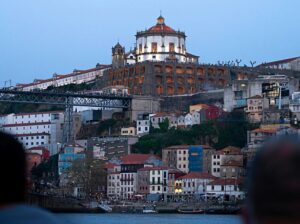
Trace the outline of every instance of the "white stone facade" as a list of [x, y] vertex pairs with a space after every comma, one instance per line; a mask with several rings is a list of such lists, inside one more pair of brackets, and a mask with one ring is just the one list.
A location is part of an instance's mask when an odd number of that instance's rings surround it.
[[51, 144], [55, 145], [62, 140], [63, 112], [61, 111], [55, 111], [51, 112], [39, 112], [29, 113], [11, 114], [0, 117], [0, 127], [2, 131], [9, 133], [17, 137], [19, 141], [23, 143], [24, 147], [27, 148], [39, 146], [43, 146], [49, 148], [47, 149], [53, 148], [49, 146]]
[[121, 182], [120, 187], [121, 185], [121, 190], [120, 194], [121, 198], [126, 199], [132, 198], [133, 196], [137, 191], [137, 172], [130, 172], [126, 173], [121, 173], [120, 176], [121, 174], [120, 178]]
[[113, 173], [108, 173], [107, 178], [107, 195], [109, 198], [113, 198], [117, 199], [120, 198], [121, 192], [121, 185], [120, 176], [121, 178], [120, 172], [111, 172]]
[[17, 88], [24, 91], [29, 91], [38, 90], [36, 89], [44, 90], [51, 86], [56, 87], [62, 86], [70, 84], [79, 84], [89, 82], [94, 80], [98, 77], [102, 76], [104, 71], [110, 67], [111, 66], [105, 65], [100, 65], [100, 68], [96, 68], [85, 70], [74, 70], [73, 73], [64, 75], [60, 75], [54, 74], [52, 78], [41, 80], [36, 79], [33, 83], [25, 84], [17, 84]]

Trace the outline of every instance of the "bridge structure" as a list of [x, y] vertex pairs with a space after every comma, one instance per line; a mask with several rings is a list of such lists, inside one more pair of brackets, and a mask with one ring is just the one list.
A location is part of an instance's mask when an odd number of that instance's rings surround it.
[[74, 142], [74, 136], [72, 131], [73, 117], [73, 107], [78, 106], [95, 107], [101, 110], [107, 109], [120, 108], [126, 110], [130, 109], [131, 105], [132, 97], [129, 95], [117, 95], [99, 94], [91, 93], [93, 94], [75, 93], [62, 93], [39, 91], [18, 91], [14, 90], [0, 89], [0, 102], [17, 103], [43, 104], [54, 105], [61, 105], [65, 107], [64, 122], [63, 138], [65, 143], [69, 144]]

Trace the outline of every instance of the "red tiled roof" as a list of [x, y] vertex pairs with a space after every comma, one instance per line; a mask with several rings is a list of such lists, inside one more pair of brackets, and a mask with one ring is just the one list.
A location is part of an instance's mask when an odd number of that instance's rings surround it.
[[242, 179], [226, 178], [222, 179], [224, 178], [220, 178], [218, 179], [217, 179], [209, 183], [208, 185], [237, 185], [243, 183], [243, 180]]
[[187, 174], [178, 178], [179, 179], [215, 179], [215, 177], [208, 173], [204, 172], [191, 172]]
[[170, 168], [166, 167], [159, 167], [155, 166], [157, 167], [146, 167], [139, 169], [139, 171], [143, 171], [158, 170], [167, 170]]
[[204, 108], [209, 108], [210, 106], [206, 104], [197, 104], [193, 105], [189, 105], [193, 107], [194, 106], [196, 106]]
[[122, 164], [144, 164], [146, 161], [147, 160], [153, 157], [157, 159], [161, 159], [157, 156], [152, 154], [128, 154], [130, 155], [126, 155], [122, 157], [121, 158]]
[[169, 172], [167, 173], [171, 174], [175, 174], [177, 173], [180, 174], [184, 174], [184, 172], [178, 169], [174, 168], [169, 168]]
[[61, 79], [66, 78], [73, 76], [75, 76], [86, 73], [99, 70], [100, 69], [106, 68], [110, 67], [110, 65], [106, 65], [104, 64], [99, 66], [101, 67], [99, 69], [99, 67], [83, 70], [76, 70], [76, 73], [71, 73], [63, 75], [58, 75], [55, 77], [42, 80], [39, 80], [36, 82], [31, 83], [27, 84], [17, 84], [17, 86], [25, 87], [32, 86], [47, 82]]
[[256, 129], [251, 131], [251, 132], [266, 133], [276, 133], [276, 130], [270, 129], [263, 129], [260, 128]]
[[148, 32], [161, 33], [176, 33], [176, 31], [170, 27], [164, 24], [157, 24], [153, 26], [147, 30]]
[[34, 136], [47, 135], [51, 135], [48, 133], [42, 132], [44, 133], [35, 133], [21, 134], [14, 134], [13, 136], [17, 137], [30, 136]]
[[264, 63], [258, 66], [269, 66], [282, 64], [291, 62], [297, 59], [300, 59], [300, 57], [295, 57], [291, 58], [280, 60], [275, 61], [266, 63]]
[[107, 163], [103, 165], [103, 168], [106, 169], [112, 169], [116, 166], [119, 166], [117, 164], [111, 163]]
[[2, 126], [5, 127], [11, 127], [24, 126], [28, 126], [43, 125], [47, 125], [52, 123], [50, 122], [37, 122], [35, 123], [25, 123], [11, 124], [7, 124]]
[[14, 114], [14, 116], [30, 115], [41, 114], [46, 114], [50, 113], [48, 114], [57, 113], [64, 113], [64, 111], [43, 111], [41, 112], [27, 112]]

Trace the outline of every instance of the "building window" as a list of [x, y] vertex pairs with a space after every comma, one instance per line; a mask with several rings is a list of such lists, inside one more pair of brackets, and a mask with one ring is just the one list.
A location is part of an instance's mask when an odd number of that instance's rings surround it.
[[152, 42], [151, 45], [151, 52], [153, 53], [157, 53], [157, 42]]
[[142, 44], [139, 44], [139, 52], [141, 55], [142, 51]]
[[155, 191], [155, 186], [152, 186], [152, 191]]
[[174, 43], [170, 42], [169, 45], [169, 52], [174, 52], [175, 51], [175, 47]]

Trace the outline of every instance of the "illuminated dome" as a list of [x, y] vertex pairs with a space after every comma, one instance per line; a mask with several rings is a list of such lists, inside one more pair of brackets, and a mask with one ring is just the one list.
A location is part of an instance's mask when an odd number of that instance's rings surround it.
[[165, 26], [165, 21], [164, 17], [160, 16], [157, 19], [157, 24], [148, 29], [148, 32], [161, 32], [176, 33], [176, 31], [170, 27], [166, 25]]
[[176, 31], [170, 27], [165, 24], [165, 18], [160, 15], [157, 19], [155, 25], [144, 31], [137, 32], [136, 37], [136, 56], [137, 62], [150, 61], [170, 61], [187, 62], [186, 50], [185, 41], [186, 36], [184, 32]]

